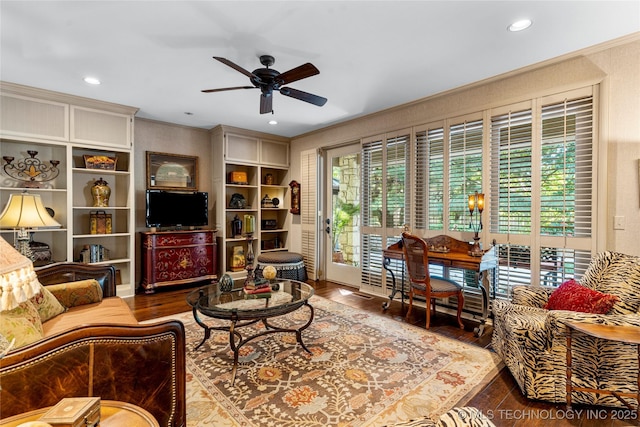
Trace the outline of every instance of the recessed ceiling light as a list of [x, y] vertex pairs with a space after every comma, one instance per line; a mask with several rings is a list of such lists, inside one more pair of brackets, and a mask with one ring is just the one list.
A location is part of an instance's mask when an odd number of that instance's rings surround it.
[[269, 124], [272, 125], [276, 125], [279, 123], [275, 120], [271, 120], [267, 123]]
[[84, 80], [87, 83], [93, 85], [100, 85], [101, 83], [99, 79], [94, 77], [85, 77]]
[[515, 22], [510, 25], [509, 24], [508, 30], [512, 32], [516, 32], [524, 30], [528, 28], [532, 25], [532, 21], [529, 19], [523, 19]]

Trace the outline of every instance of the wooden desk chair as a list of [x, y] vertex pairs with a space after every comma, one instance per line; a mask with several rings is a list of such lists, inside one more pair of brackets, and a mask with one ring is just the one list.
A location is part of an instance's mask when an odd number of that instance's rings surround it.
[[430, 276], [429, 272], [428, 255], [428, 247], [425, 241], [418, 237], [405, 232], [402, 234], [403, 250], [406, 264], [409, 276], [410, 289], [409, 294], [409, 307], [406, 318], [408, 319], [412, 311], [414, 294], [425, 296], [426, 302], [426, 328], [428, 329], [430, 325], [431, 310], [430, 305], [433, 304], [433, 310], [435, 315], [436, 307], [435, 298], [444, 298], [452, 296], [457, 296], [457, 320], [461, 329], [465, 329], [461, 319], [462, 308], [464, 303], [464, 298], [461, 285], [452, 280], [436, 276]]

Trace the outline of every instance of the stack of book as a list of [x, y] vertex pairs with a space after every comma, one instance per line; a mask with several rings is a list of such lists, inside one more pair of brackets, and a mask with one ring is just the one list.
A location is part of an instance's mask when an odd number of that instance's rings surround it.
[[248, 283], [244, 285], [243, 289], [245, 296], [245, 298], [249, 299], [260, 298], [271, 298], [272, 290], [268, 282], [263, 282], [261, 283]]

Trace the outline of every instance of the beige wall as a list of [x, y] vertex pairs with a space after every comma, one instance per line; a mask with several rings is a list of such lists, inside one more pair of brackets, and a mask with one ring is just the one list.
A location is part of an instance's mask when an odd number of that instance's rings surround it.
[[[145, 226], [145, 211], [146, 203], [145, 199], [146, 183], [146, 151], [151, 151], [186, 155], [198, 157], [198, 167], [199, 171], [198, 186], [198, 191], [212, 192], [212, 181], [209, 174], [212, 169], [211, 160], [210, 138], [209, 133], [206, 129], [193, 128], [172, 124], [137, 118], [135, 122], [134, 138], [135, 154], [134, 158], [135, 176], [135, 216], [136, 232], [141, 232], [149, 230]], [[140, 238], [136, 237], [136, 284], [140, 282]], [[213, 218], [212, 205], [210, 200], [210, 218]]]
[[[598, 83], [600, 84], [600, 128], [598, 133], [602, 149], [597, 155], [600, 166], [598, 180], [599, 190], [598, 215], [605, 216], [604, 225], [598, 232], [598, 250], [614, 250], [630, 254], [640, 255], [640, 183], [639, 172], [640, 152], [640, 33], [602, 45], [596, 46], [556, 60], [494, 78], [452, 91], [293, 138], [291, 178], [300, 181], [300, 153], [305, 150], [353, 141], [365, 137], [503, 105], [529, 98]], [[625, 216], [625, 230], [613, 230], [613, 220], [616, 215]], [[294, 236], [300, 235], [300, 225], [294, 222], [289, 233]], [[293, 240], [291, 250], [300, 250], [301, 242]]]

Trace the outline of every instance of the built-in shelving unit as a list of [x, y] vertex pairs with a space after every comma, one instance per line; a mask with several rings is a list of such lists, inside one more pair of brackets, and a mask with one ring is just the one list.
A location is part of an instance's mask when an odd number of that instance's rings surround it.
[[[36, 150], [41, 161], [58, 160], [60, 172], [55, 179], [41, 184], [41, 188], [30, 188], [26, 191], [40, 194], [45, 206], [53, 209], [54, 219], [63, 226], [57, 229], [33, 230], [33, 240], [45, 243], [50, 247], [52, 262], [81, 261], [80, 253], [86, 245], [100, 245], [108, 249], [108, 259], [100, 262], [114, 265], [118, 272], [117, 294], [121, 296], [133, 295], [135, 291], [134, 278], [134, 215], [133, 118], [137, 108], [108, 103], [9, 83], [1, 82], [0, 89], [2, 122], [0, 132], [0, 155], [25, 159], [28, 150]], [[0, 209], [4, 208], [11, 194], [23, 191], [23, 184], [0, 171]], [[90, 188], [100, 177], [107, 182], [111, 190], [108, 207], [94, 207]], [[112, 232], [108, 234], [90, 234], [90, 215], [99, 210], [111, 216]], [[85, 166], [84, 155], [117, 157], [116, 170], [89, 169]], [[0, 230], [0, 235], [12, 244], [14, 237], [14, 230]]]
[[[214, 171], [213, 176], [214, 199], [217, 203], [216, 210], [216, 226], [219, 231], [219, 237], [222, 241], [218, 248], [220, 258], [221, 274], [229, 274], [236, 279], [242, 277], [247, 273], [243, 270], [232, 271], [232, 260], [235, 247], [241, 246], [243, 253], [247, 254], [249, 241], [256, 258], [262, 252], [284, 250], [288, 249], [289, 199], [289, 140], [280, 137], [224, 126], [218, 126], [211, 131], [212, 138]], [[247, 240], [245, 215], [253, 215], [255, 219], [255, 228], [251, 236], [253, 240]], [[243, 221], [243, 235], [233, 236], [231, 224], [236, 216]], [[241, 194], [247, 205], [241, 208], [229, 205], [234, 194]], [[246, 175], [246, 183], [231, 182], [229, 177], [232, 172], [240, 172]], [[280, 199], [277, 208], [273, 204], [264, 206], [261, 201], [266, 197]], [[269, 174], [272, 181], [266, 182]]]

